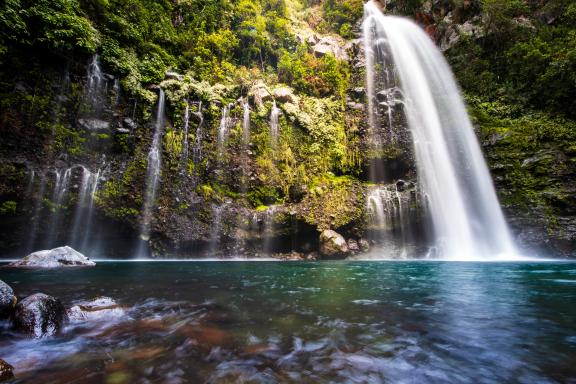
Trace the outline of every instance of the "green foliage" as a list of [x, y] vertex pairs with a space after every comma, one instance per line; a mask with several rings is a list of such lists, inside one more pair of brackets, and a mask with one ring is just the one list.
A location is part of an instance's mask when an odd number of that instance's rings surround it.
[[36, 0], [32, 1], [22, 0], [8, 0], [0, 13], [0, 31], [2, 46], [9, 42], [33, 46], [39, 46], [50, 50], [63, 51], [70, 51], [77, 50], [87, 53], [95, 52], [98, 42], [98, 34], [89, 21], [83, 14], [79, 2], [75, 0]]
[[339, 61], [332, 55], [328, 54], [319, 58], [308, 52], [306, 46], [300, 46], [296, 52], [290, 54], [287, 50], [282, 51], [278, 65], [278, 75], [280, 80], [289, 84], [298, 90], [313, 96], [321, 97], [334, 94], [343, 97], [345, 92], [349, 85], [350, 71], [347, 64]]
[[0, 207], [0, 215], [13, 215], [16, 213], [17, 207], [17, 203], [18, 202], [9, 200], [10, 201], [4, 201]]
[[338, 31], [343, 37], [349, 38], [353, 37], [352, 30], [352, 25], [362, 18], [364, 0], [328, 0], [323, 2], [323, 7], [325, 15], [325, 20], [334, 31]]

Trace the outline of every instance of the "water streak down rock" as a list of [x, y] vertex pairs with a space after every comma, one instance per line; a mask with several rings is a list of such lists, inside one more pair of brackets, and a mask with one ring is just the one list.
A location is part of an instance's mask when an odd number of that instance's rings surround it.
[[[371, 1], [365, 4], [363, 30], [366, 55], [367, 89], [369, 116], [375, 116], [378, 105], [378, 93], [385, 91], [395, 85], [382, 80], [375, 68], [393, 69], [395, 75], [384, 78], [398, 79], [401, 92], [404, 97], [404, 111], [413, 142], [419, 178], [429, 203], [439, 257], [455, 259], [474, 259], [495, 258], [515, 255], [515, 248], [501, 210], [491, 178], [453, 75], [444, 57], [423, 30], [414, 23], [406, 19], [383, 15], [375, 3]], [[376, 131], [376, 119], [370, 118], [371, 129]]]
[[[160, 180], [161, 166], [161, 152], [162, 138], [165, 122], [165, 92], [160, 88], [156, 118], [155, 130], [151, 147], [148, 156], [147, 176], [145, 194], [145, 200], [143, 210], [140, 236], [141, 240], [146, 241], [150, 240], [150, 228], [156, 197], [158, 185]], [[143, 250], [139, 250], [139, 256], [142, 256]]]

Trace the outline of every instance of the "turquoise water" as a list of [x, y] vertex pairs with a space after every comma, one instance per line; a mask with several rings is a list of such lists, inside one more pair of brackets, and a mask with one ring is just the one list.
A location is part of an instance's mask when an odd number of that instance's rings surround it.
[[175, 262], [101, 263], [93, 269], [31, 270], [0, 270], [0, 278], [10, 284], [21, 298], [35, 292], [43, 292], [58, 297], [67, 305], [99, 295], [111, 296], [127, 308], [127, 315], [119, 319], [68, 326], [61, 335], [51, 339], [26, 340], [5, 330], [0, 337], [0, 357], [16, 367], [17, 382], [34, 383], [241, 383], [567, 383], [576, 383], [576, 263], [473, 263], [413, 262], [324, 262], [320, 263], [276, 262]]

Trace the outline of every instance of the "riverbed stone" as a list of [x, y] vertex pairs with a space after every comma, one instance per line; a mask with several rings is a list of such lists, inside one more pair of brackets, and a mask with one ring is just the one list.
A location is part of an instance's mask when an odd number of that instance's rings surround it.
[[329, 258], [342, 258], [347, 256], [350, 252], [346, 241], [344, 237], [335, 231], [331, 230], [324, 230], [320, 235], [320, 251], [323, 256]]
[[51, 296], [42, 293], [38, 293], [27, 297], [18, 303], [14, 313], [13, 326], [16, 331], [35, 338], [42, 338], [52, 336], [59, 332], [67, 318], [66, 311], [60, 300]]
[[94, 266], [97, 264], [81, 253], [68, 246], [64, 246], [48, 250], [37, 251], [25, 257], [21, 260], [9, 264], [9, 267], [49, 268], [51, 268], [85, 266]]
[[0, 382], [6, 381], [14, 378], [13, 370], [12, 366], [2, 359], [0, 359]]
[[101, 320], [106, 319], [108, 320], [125, 316], [125, 311], [113, 298], [101, 296], [88, 301], [81, 302], [67, 310], [67, 315], [70, 321], [75, 322], [90, 320]]
[[17, 301], [12, 288], [7, 284], [0, 279], [0, 318], [5, 318], [9, 317], [12, 312], [13, 311]]

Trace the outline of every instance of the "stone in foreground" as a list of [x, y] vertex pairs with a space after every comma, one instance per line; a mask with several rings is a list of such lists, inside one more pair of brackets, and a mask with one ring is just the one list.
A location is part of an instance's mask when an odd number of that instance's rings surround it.
[[42, 338], [51, 336], [59, 332], [67, 318], [66, 311], [59, 299], [50, 296], [42, 293], [38, 293], [30, 296], [18, 303], [15, 310], [13, 322], [14, 329], [19, 332], [35, 338]]
[[111, 298], [102, 296], [88, 301], [82, 302], [70, 308], [67, 312], [68, 317], [71, 321], [76, 322], [90, 320], [108, 320], [125, 316], [125, 310]]
[[97, 264], [89, 259], [89, 258], [68, 246], [64, 246], [48, 250], [38, 251], [31, 254], [18, 261], [9, 264], [10, 267], [20, 267], [43, 268], [76, 267], [74, 266], [94, 266]]
[[346, 241], [343, 236], [336, 232], [332, 230], [324, 230], [320, 236], [320, 251], [323, 256], [329, 258], [345, 258], [350, 252]]
[[5, 318], [9, 316], [13, 310], [16, 304], [16, 298], [13, 291], [11, 287], [1, 280], [0, 281], [0, 319]]
[[13, 369], [13, 367], [5, 361], [1, 359], [0, 360], [0, 382], [9, 380], [14, 378]]

